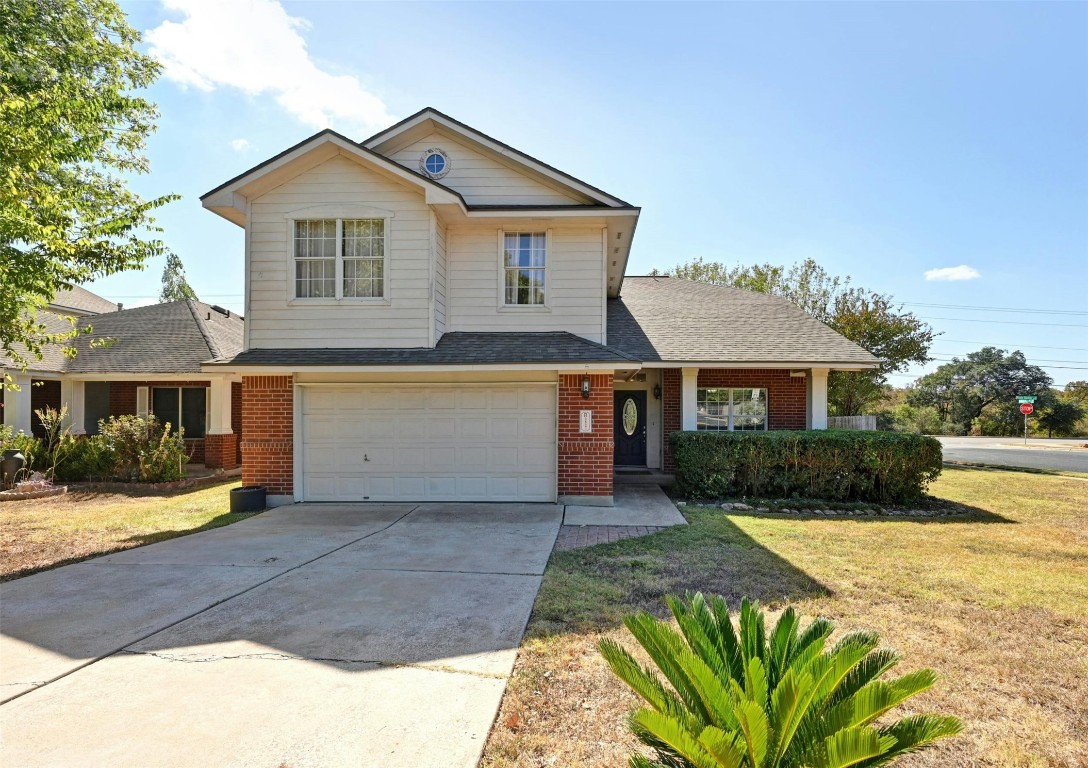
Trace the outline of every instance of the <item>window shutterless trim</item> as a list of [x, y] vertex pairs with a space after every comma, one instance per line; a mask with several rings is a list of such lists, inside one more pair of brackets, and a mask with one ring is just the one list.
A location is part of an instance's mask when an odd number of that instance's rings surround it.
[[[392, 221], [396, 212], [363, 205], [351, 204], [328, 204], [300, 209], [287, 213], [284, 217], [287, 227], [287, 241], [286, 256], [288, 277], [286, 289], [286, 304], [291, 305], [305, 305], [312, 306], [350, 304], [373, 305], [391, 305], [390, 266], [393, 234]], [[333, 296], [301, 297], [297, 295], [296, 262], [294, 236], [296, 221], [336, 220], [335, 271], [335, 288]], [[383, 222], [382, 295], [374, 297], [343, 296], [343, 224], [344, 220], [367, 220]]]
[[[737, 387], [700, 387], [696, 388], [697, 429], [704, 431], [769, 431], [769, 393], [767, 387], [747, 386]], [[741, 390], [756, 391], [763, 393], [761, 399], [764, 406], [764, 412], [762, 416], [762, 424], [759, 428], [743, 429], [736, 429], [736, 422], [737, 415], [734, 408], [734, 393]], [[709, 413], [700, 414], [698, 410], [700, 405], [708, 402], [706, 393], [712, 391], [729, 393], [725, 414], [726, 426], [709, 426], [705, 423], [710, 417]], [[751, 415], [742, 414], [746, 418], [755, 418]], [[721, 415], [713, 417], [720, 421]], [[704, 424], [698, 423], [701, 418]]]
[[[498, 288], [497, 307], [499, 311], [528, 312], [550, 312], [550, 295], [548, 274], [550, 269], [550, 265], [553, 246], [552, 230], [514, 229], [506, 230], [499, 228], [497, 232], [498, 280]], [[505, 235], [528, 234], [532, 235], [543, 234], [545, 239], [544, 254], [544, 267], [528, 268], [541, 270], [543, 277], [543, 303], [539, 304], [506, 303], [506, 273], [508, 269], [505, 263]]]

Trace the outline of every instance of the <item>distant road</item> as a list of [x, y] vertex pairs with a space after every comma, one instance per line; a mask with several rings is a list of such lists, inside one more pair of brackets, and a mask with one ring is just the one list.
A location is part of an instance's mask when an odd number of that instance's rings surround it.
[[1022, 448], [1023, 438], [1002, 437], [998, 438], [968, 437], [938, 437], [943, 446], [945, 460], [1065, 471], [1088, 472], [1088, 450], [1076, 451], [1058, 449], [1088, 443], [1088, 439], [1051, 440], [1038, 438], [1029, 439], [1029, 445], [1045, 445], [1053, 448]]

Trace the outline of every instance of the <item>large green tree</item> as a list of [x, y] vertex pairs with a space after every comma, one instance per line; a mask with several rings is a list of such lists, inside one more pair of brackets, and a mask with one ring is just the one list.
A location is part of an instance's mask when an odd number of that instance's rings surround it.
[[1058, 398], [1043, 411], [1038, 418], [1038, 424], [1040, 428], [1047, 430], [1048, 437], [1058, 436], [1063, 437], [1075, 435], [1078, 429], [1078, 423], [1086, 414], [1086, 409], [1076, 400], [1064, 398]]
[[197, 294], [187, 282], [184, 267], [179, 257], [175, 254], [168, 254], [162, 277], [162, 287], [160, 295], [160, 302], [168, 302], [189, 299], [197, 299]]
[[813, 317], [869, 351], [882, 361], [875, 371], [857, 372], [833, 371], [829, 377], [828, 401], [831, 412], [838, 415], [853, 415], [865, 412], [868, 407], [879, 399], [889, 374], [903, 371], [912, 364], [929, 362], [929, 349], [936, 335], [930, 326], [906, 311], [888, 295], [853, 286], [850, 279], [833, 276], [811, 259], [786, 267], [769, 264], [727, 266], [721, 263], [697, 259], [667, 271], [668, 275], [713, 284], [730, 286], [784, 297]]
[[927, 406], [936, 408], [943, 421], [953, 424], [959, 433], [967, 434], [986, 411], [989, 425], [982, 431], [999, 434], [1016, 434], [1023, 424], [1016, 400], [1017, 395], [1036, 395], [1036, 408], [1048, 407], [1053, 401], [1054, 395], [1050, 388], [1051, 380], [1044, 370], [1028, 363], [1021, 351], [1010, 352], [993, 347], [985, 347], [962, 358], [957, 357], [916, 381], [907, 393], [907, 402], [914, 406]]
[[154, 105], [138, 93], [156, 80], [160, 65], [134, 48], [140, 38], [113, 0], [0, 0], [0, 348], [21, 366], [39, 355], [44, 344], [62, 342], [76, 332], [50, 333], [36, 316], [60, 288], [124, 270], [139, 268], [149, 258], [165, 252], [150, 212], [175, 198], [171, 194], [146, 201], [127, 187], [128, 177], [149, 171], [144, 149], [158, 114]]

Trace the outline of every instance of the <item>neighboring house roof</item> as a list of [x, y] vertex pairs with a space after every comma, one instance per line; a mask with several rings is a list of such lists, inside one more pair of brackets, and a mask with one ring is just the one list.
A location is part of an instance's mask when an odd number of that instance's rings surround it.
[[120, 311], [87, 319], [94, 331], [77, 337], [73, 342], [78, 354], [67, 362], [66, 373], [196, 373], [201, 371], [201, 363], [216, 358], [235, 355], [241, 350], [243, 322], [239, 316], [196, 300], [183, 300]]
[[72, 314], [81, 315], [101, 314], [118, 311], [117, 304], [93, 293], [81, 286], [75, 285], [57, 291], [49, 305], [49, 309], [59, 314], [66, 314], [66, 310], [70, 310]]
[[[16, 350], [26, 361], [28, 371], [43, 373], [60, 373], [64, 371], [67, 361], [62, 344], [48, 344], [42, 347], [42, 359], [38, 360], [36, 356], [29, 353], [25, 346], [21, 344], [15, 344]], [[46, 310], [38, 311], [37, 318], [38, 322], [43, 325], [48, 335], [70, 333], [75, 326], [72, 321], [74, 316], [66, 316]], [[0, 354], [0, 368], [12, 369], [18, 367], [9, 356]]]
[[424, 348], [335, 348], [253, 349], [212, 363], [235, 366], [362, 366], [593, 363], [630, 362], [634, 359], [618, 351], [566, 332], [451, 332], [443, 335], [434, 349]]
[[874, 367], [879, 361], [872, 354], [806, 314], [784, 298], [740, 289], [706, 284], [670, 277], [626, 277], [620, 298], [608, 300], [607, 340], [610, 346], [645, 362], [702, 362], [848, 365], [854, 367]]
[[[77, 351], [74, 357], [66, 356], [62, 345], [47, 345], [43, 350], [43, 360], [29, 359], [27, 371], [78, 374], [145, 373], [150, 374], [199, 373], [203, 362], [216, 358], [235, 356], [242, 348], [243, 320], [238, 315], [195, 300], [185, 300], [77, 318], [77, 326], [82, 329], [91, 328], [91, 332], [79, 334], [68, 344]], [[38, 317], [50, 332], [70, 331], [73, 326], [67, 319], [51, 312], [41, 312]], [[0, 365], [12, 367], [12, 361], [0, 357]]]

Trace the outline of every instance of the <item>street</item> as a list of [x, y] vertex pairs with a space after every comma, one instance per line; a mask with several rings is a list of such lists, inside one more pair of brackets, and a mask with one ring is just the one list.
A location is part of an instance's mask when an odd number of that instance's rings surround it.
[[1076, 446], [1088, 445], [1088, 439], [1055, 439], [1029, 438], [1029, 446], [1048, 446], [1044, 447], [1023, 447], [1023, 438], [1007, 437], [938, 437], [943, 447], [945, 460], [1066, 471], [1088, 472], [1088, 450], [1075, 450]]

